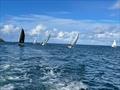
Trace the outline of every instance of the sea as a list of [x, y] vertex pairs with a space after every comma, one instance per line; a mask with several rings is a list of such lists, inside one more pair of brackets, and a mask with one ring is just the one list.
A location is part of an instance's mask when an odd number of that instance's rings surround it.
[[25, 43], [24, 47], [20, 47], [19, 48], [18, 43], [1, 43], [0, 46], [0, 90], [120, 90], [120, 47], [113, 48], [110, 46], [89, 45], [77, 45], [73, 48], [69, 49], [66, 44], [48, 44], [44, 46], [42, 46], [39, 44]]

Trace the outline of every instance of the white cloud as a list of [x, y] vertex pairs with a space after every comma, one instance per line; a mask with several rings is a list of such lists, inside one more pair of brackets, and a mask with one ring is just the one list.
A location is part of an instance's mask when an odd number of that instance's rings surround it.
[[57, 15], [55, 14], [60, 15], [66, 15], [71, 13], [67, 11], [58, 11], [56, 12], [46, 12], [46, 14], [53, 15]]
[[80, 33], [77, 31], [63, 31], [55, 28], [52, 30], [51, 30], [47, 31], [49, 30], [42, 32], [46, 35], [44, 36], [48, 36], [48, 34], [50, 34], [52, 39], [57, 40], [66, 41], [67, 42], [74, 38], [75, 37], [77, 33]]
[[76, 35], [78, 32], [74, 31], [69, 32], [65, 31], [61, 31], [57, 32], [56, 38], [55, 36], [54, 39], [63, 40], [63, 41], [67, 41], [67, 42], [72, 40]]
[[106, 32], [102, 34], [97, 34], [93, 35], [96, 37], [93, 37], [97, 39], [100, 40], [98, 39], [103, 40], [109, 40], [110, 38], [111, 41], [115, 39], [119, 40], [120, 38], [120, 32], [114, 33], [116, 32]]
[[63, 31], [60, 31], [58, 34], [59, 39], [60, 38], [63, 38], [65, 34]]
[[45, 31], [45, 36], [48, 36], [50, 33], [50, 31]]
[[30, 35], [35, 36], [33, 35], [38, 35], [46, 29], [46, 27], [41, 24], [39, 25], [38, 25], [33, 29], [32, 30], [30, 33]]
[[120, 9], [120, 0], [116, 0], [118, 1], [110, 8], [113, 9]]
[[2, 29], [1, 27], [1, 32], [3, 33], [7, 33], [7, 34], [18, 31], [20, 28], [15, 26], [11, 24], [6, 24], [8, 25], [3, 25]]
[[[61, 41], [65, 41], [67, 43], [66, 41], [70, 41], [72, 37], [76, 35], [77, 32], [80, 32], [80, 37], [79, 42], [81, 43], [88, 43], [94, 41], [98, 42], [102, 40], [104, 44], [106, 40], [106, 38], [108, 42], [112, 40], [113, 39], [120, 39], [120, 25], [118, 21], [106, 20], [98, 20], [100, 21], [92, 20], [81, 20], [67, 19], [59, 18], [43, 15], [23, 15], [25, 16], [20, 16], [16, 18], [13, 17], [9, 23], [11, 23], [11, 25], [16, 26], [22, 25], [23, 29], [24, 27], [26, 31], [25, 30], [26, 34], [28, 31], [27, 37], [29, 37], [29, 40], [33, 41], [31, 37], [31, 36], [35, 36], [41, 33], [42, 33], [42, 36], [40, 34], [41, 38], [43, 36], [47, 36], [50, 33], [53, 39], [59, 42], [59, 40]], [[5, 30], [9, 32], [12, 30]], [[32, 20], [32, 21], [30, 24], [29, 21]], [[5, 25], [7, 25], [6, 23]], [[82, 41], [83, 39], [83, 42]]]

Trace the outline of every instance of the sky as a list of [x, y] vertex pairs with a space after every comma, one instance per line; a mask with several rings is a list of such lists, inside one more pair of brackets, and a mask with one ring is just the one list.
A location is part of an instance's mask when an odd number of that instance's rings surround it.
[[26, 42], [31, 42], [35, 39], [40, 42], [45, 39], [48, 35], [50, 33], [52, 37], [51, 38], [49, 42], [52, 43], [68, 43], [72, 38], [76, 36], [77, 33], [80, 33], [80, 37], [78, 41], [79, 44], [101, 45], [111, 45], [113, 41], [115, 39], [120, 46], [120, 0], [0, 0], [0, 38], [2, 38], [7, 41], [11, 41], [14, 42], [18, 41], [19, 35], [21, 28], [24, 28], [26, 35]]

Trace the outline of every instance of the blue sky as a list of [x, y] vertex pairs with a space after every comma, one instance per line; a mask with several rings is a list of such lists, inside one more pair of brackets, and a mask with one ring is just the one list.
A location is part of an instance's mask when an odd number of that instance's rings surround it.
[[[119, 10], [111, 10], [108, 8], [112, 7], [113, 4], [116, 3], [116, 0], [0, 0], [1, 13], [0, 13], [3, 18], [8, 15], [12, 15], [16, 16], [19, 15], [36, 14], [43, 14], [57, 17], [62, 18], [80, 19], [91, 19], [98, 20], [105, 19], [118, 20], [118, 15], [116, 15], [112, 17], [111, 15], [114, 14], [119, 14]], [[63, 14], [65, 15], [60, 15]], [[57, 15], [56, 13], [57, 11]]]
[[[9, 0], [0, 0], [0, 27], [1, 37], [8, 41], [17, 41], [18, 39], [17, 40], [19, 34], [20, 28], [23, 27], [26, 31], [27, 36], [26, 41], [33, 41], [34, 38], [38, 37], [38, 33], [40, 36], [39, 40], [41, 41], [46, 36], [48, 32], [53, 34], [53, 39], [49, 41], [51, 42], [55, 42], [66, 43], [72, 38], [69, 36], [74, 36], [78, 31], [80, 34], [80, 39], [79, 39], [78, 43], [83, 44], [96, 44], [109, 45], [115, 38], [119, 43], [120, 39], [119, 37], [120, 33], [120, 0], [58, 0]], [[105, 42], [106, 39], [109, 42]]]

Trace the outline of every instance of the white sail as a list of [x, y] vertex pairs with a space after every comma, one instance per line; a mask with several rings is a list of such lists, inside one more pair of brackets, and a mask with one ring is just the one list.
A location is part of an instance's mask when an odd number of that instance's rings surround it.
[[68, 48], [72, 48], [77, 42], [79, 38], [79, 32], [74, 39], [73, 39], [68, 47]]
[[33, 41], [33, 44], [36, 44], [37, 42], [37, 37], [35, 37]]
[[115, 47], [117, 47], [116, 40], [114, 40], [112, 45], [113, 49]]
[[50, 34], [49, 34], [46, 40], [45, 39], [42, 43], [43, 46], [46, 45], [49, 40], [51, 36]]
[[33, 42], [33, 44], [36, 44], [37, 42], [36, 38]]

